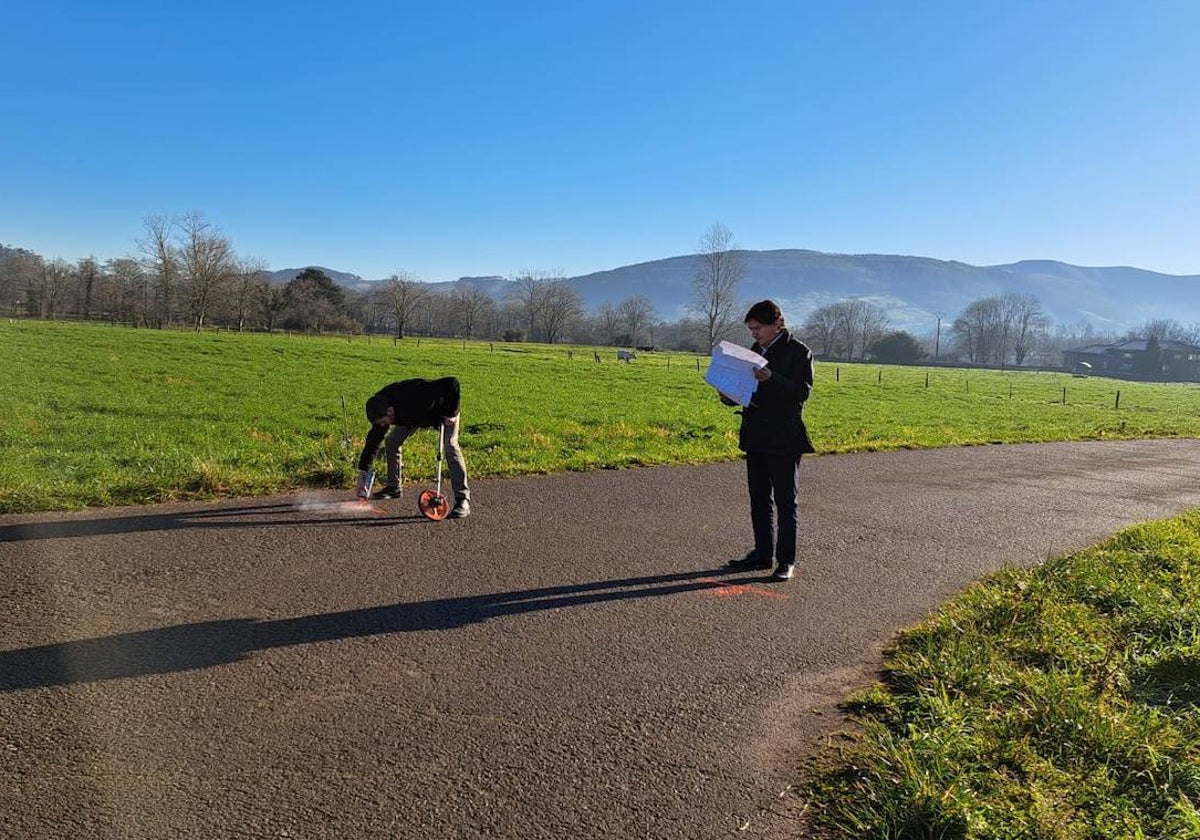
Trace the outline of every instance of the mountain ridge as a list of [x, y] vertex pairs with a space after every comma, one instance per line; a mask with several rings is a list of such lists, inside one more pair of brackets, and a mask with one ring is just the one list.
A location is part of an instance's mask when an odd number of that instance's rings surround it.
[[[1008, 292], [1033, 294], [1051, 319], [1064, 325], [1087, 321], [1100, 330], [1126, 331], [1153, 319], [1172, 319], [1184, 324], [1200, 322], [1200, 275], [1173, 275], [1130, 266], [1080, 266], [1056, 260], [1036, 259], [986, 266], [919, 256], [888, 254], [844, 254], [804, 249], [737, 250], [745, 265], [745, 276], [739, 291], [739, 305], [766, 298], [777, 300], [792, 323], [801, 321], [815, 308], [844, 299], [863, 299], [883, 307], [894, 328], [918, 332], [932, 330], [940, 316], [943, 322], [956, 316], [972, 301]], [[691, 281], [697, 272], [696, 254], [662, 258], [566, 278], [565, 282], [579, 293], [588, 312], [639, 294], [650, 300], [659, 319], [673, 322], [685, 316], [691, 296]], [[515, 281], [494, 275], [429, 282], [430, 288], [442, 290], [471, 285], [500, 300]], [[358, 275], [321, 268], [338, 283], [362, 292], [380, 281], [367, 281]], [[283, 269], [271, 275], [293, 277], [303, 269]]]

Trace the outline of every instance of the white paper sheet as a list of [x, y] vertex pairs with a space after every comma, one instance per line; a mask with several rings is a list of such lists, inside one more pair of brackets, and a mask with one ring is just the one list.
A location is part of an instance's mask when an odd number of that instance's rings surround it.
[[713, 349], [709, 367], [705, 375], [705, 381], [722, 393], [744, 406], [748, 406], [759, 382], [754, 377], [754, 371], [765, 366], [768, 362], [764, 357], [748, 349], [727, 341], [721, 341]]

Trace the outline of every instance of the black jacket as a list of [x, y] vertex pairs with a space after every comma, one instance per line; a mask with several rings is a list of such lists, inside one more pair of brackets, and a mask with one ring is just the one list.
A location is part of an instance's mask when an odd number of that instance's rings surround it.
[[787, 330], [782, 330], [778, 338], [765, 353], [756, 343], [750, 349], [763, 354], [768, 361], [766, 367], [773, 373], [770, 379], [759, 383], [749, 406], [743, 408], [738, 447], [747, 452], [796, 456], [815, 452], [803, 420], [803, 404], [810, 394], [813, 384], [813, 361], [811, 352], [805, 344], [791, 336]]
[[[460, 408], [460, 383], [456, 377], [446, 377], [434, 380], [408, 379], [391, 383], [377, 392], [377, 396], [383, 396], [394, 411], [394, 425], [420, 427], [439, 427], [443, 418], [458, 415]], [[359, 469], [368, 470], [377, 451], [388, 431], [388, 427], [372, 424], [365, 441], [358, 463]]]

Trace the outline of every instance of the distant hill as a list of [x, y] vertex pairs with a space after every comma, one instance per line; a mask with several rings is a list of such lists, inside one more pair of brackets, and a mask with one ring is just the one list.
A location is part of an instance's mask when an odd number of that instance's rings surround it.
[[358, 291], [363, 291], [371, 287], [371, 283], [358, 275], [334, 270], [318, 266], [307, 266], [300, 268], [293, 268], [267, 272], [270, 282], [284, 284], [288, 283], [301, 273], [308, 268], [313, 268], [323, 272], [338, 285]]
[[[878, 304], [888, 313], [893, 327], [919, 333], [934, 330], [938, 315], [953, 320], [971, 301], [1008, 292], [1032, 293], [1053, 321], [1064, 325], [1088, 320], [1096, 330], [1121, 332], [1157, 318], [1169, 318], [1185, 325], [1200, 323], [1200, 275], [1168, 275], [1131, 267], [1082, 267], [1054, 261], [1023, 261], [1007, 265], [981, 266], [914, 256], [869, 254], [851, 255], [796, 249], [739, 252], [747, 269], [739, 294], [743, 305], [769, 297], [777, 301], [793, 324], [802, 321], [814, 308], [853, 297]], [[674, 321], [684, 316], [691, 297], [690, 283], [698, 268], [695, 255], [684, 255], [568, 278], [567, 282], [580, 294], [588, 312], [638, 294], [650, 299], [660, 320]], [[428, 284], [436, 291], [471, 285], [500, 300], [512, 289], [513, 281], [495, 275]], [[339, 283], [362, 291], [373, 284], [356, 275], [322, 269]], [[273, 273], [291, 280], [299, 268]]]
[[[746, 274], [739, 293], [745, 304], [768, 297], [776, 300], [793, 323], [803, 319], [812, 309], [846, 298], [865, 298], [887, 309], [896, 327], [913, 328], [917, 323], [936, 322], [936, 311], [955, 311], [977, 297], [995, 293], [1002, 278], [966, 264], [914, 257], [877, 255], [843, 255], [804, 250], [740, 251]], [[664, 320], [675, 320], [683, 316], [692, 297], [690, 284], [697, 271], [696, 256], [687, 255], [600, 272], [570, 279], [589, 306], [638, 294], [648, 296]], [[974, 291], [963, 297], [967, 288]]]
[[1200, 322], [1200, 275], [1171, 275], [1130, 267], [1082, 267], [1054, 261], [1022, 261], [1015, 264], [996, 266], [992, 269], [1011, 275], [1018, 290], [1034, 294], [1055, 319], [1062, 322], [1086, 320], [1098, 327], [1114, 326], [1118, 330], [1139, 325], [1151, 319], [1168, 318], [1186, 325]]
[[[846, 255], [803, 250], [740, 251], [747, 271], [739, 294], [745, 303], [765, 298], [775, 299], [794, 324], [814, 309], [843, 298], [865, 299], [884, 307], [895, 327], [918, 332], [934, 329], [938, 314], [951, 319], [973, 300], [1012, 291], [1035, 295], [1048, 316], [1058, 323], [1091, 322], [1096, 329], [1123, 331], [1155, 318], [1171, 318], [1183, 324], [1200, 323], [1200, 275], [1169, 275], [1128, 267], [1086, 268], [1053, 261], [1027, 261], [1008, 265], [984, 267], [920, 257], [889, 255]], [[691, 297], [690, 282], [696, 272], [696, 257], [688, 255], [618, 268], [569, 279], [589, 309], [637, 294], [648, 296], [662, 319], [675, 320], [683, 315]]]
[[514, 283], [501, 276], [487, 276], [483, 277], [463, 277], [454, 281], [431, 282], [427, 284], [434, 292], [440, 292], [462, 287], [477, 288], [497, 300], [503, 299], [511, 289]]

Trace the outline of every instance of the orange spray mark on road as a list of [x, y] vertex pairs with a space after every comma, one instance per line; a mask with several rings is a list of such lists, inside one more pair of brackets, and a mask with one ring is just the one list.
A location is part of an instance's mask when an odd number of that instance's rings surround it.
[[787, 594], [748, 584], [733, 584], [711, 578], [701, 578], [700, 581], [712, 586], [712, 594], [721, 597], [750, 594], [777, 599], [791, 599]]
[[364, 498], [363, 500], [359, 500], [358, 507], [374, 515], [379, 516], [385, 515], [385, 511], [374, 505], [369, 504]]

